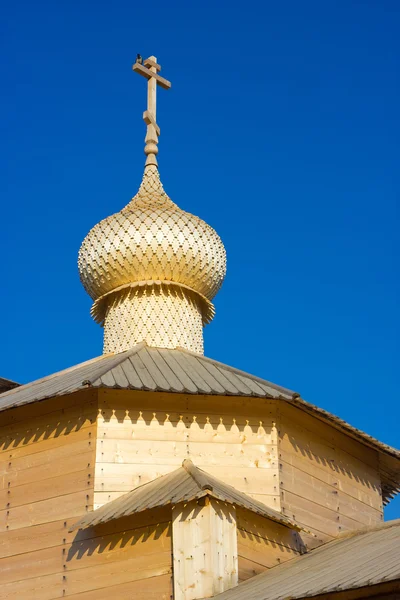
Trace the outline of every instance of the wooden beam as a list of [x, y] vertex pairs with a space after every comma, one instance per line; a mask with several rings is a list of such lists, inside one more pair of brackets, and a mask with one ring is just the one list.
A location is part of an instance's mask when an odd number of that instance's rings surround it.
[[152, 115], [147, 109], [143, 114], [143, 118], [145, 122], [147, 125], [152, 124], [156, 130], [157, 136], [160, 136], [160, 129]]
[[156, 68], [157, 72], [161, 71], [161, 65], [154, 61], [150, 58], [146, 59], [143, 63], [145, 67], [152, 67]]
[[158, 85], [165, 89], [171, 89], [171, 82], [170, 82], [156, 73], [152, 73], [149, 69], [142, 65], [138, 63], [133, 63], [132, 70], [138, 73], [148, 79], [152, 78], [156, 79]]

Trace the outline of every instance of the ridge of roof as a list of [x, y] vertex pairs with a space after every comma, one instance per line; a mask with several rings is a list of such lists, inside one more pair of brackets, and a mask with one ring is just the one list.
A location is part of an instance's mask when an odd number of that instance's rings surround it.
[[186, 471], [190, 475], [201, 490], [213, 492], [213, 485], [202, 470], [196, 467], [190, 459], [185, 459], [182, 464], [182, 466]]
[[112, 520], [168, 505], [173, 506], [181, 502], [187, 502], [201, 498], [207, 495], [224, 502], [241, 507], [296, 531], [300, 531], [303, 529], [289, 518], [259, 501], [225, 483], [194, 465], [190, 459], [186, 459], [178, 469], [144, 484], [96, 509], [87, 514], [72, 525], [70, 531], [78, 530], [108, 522]]

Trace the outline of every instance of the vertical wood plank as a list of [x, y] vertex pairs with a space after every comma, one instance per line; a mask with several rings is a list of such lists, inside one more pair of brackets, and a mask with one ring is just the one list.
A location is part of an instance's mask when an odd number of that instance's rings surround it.
[[174, 507], [172, 516], [174, 581], [174, 600], [191, 600], [210, 597], [236, 586], [238, 582], [238, 560], [237, 545], [236, 512], [235, 508], [207, 497], [198, 502], [194, 501], [186, 505], [180, 504]]

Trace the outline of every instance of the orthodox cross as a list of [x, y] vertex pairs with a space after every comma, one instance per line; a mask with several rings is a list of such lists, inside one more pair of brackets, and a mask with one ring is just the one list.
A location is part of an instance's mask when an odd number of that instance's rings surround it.
[[156, 156], [158, 152], [158, 138], [160, 134], [160, 129], [157, 124], [156, 119], [156, 94], [158, 85], [165, 89], [171, 88], [171, 83], [159, 75], [161, 68], [155, 56], [151, 56], [144, 61], [138, 54], [136, 61], [133, 65], [132, 70], [145, 77], [148, 81], [147, 105], [147, 109], [143, 114], [143, 118], [147, 126], [145, 153], [147, 157], [146, 161], [146, 165], [153, 165], [157, 166], [157, 161]]

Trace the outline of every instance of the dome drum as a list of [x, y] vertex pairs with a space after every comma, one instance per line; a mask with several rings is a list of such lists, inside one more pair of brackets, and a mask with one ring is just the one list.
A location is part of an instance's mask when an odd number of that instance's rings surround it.
[[143, 341], [150, 346], [164, 348], [184, 348], [203, 355], [203, 330], [202, 299], [195, 293], [179, 286], [156, 285], [143, 285], [126, 288], [123, 293], [110, 294], [105, 311], [104, 326], [104, 353], [113, 352], [122, 352]]

